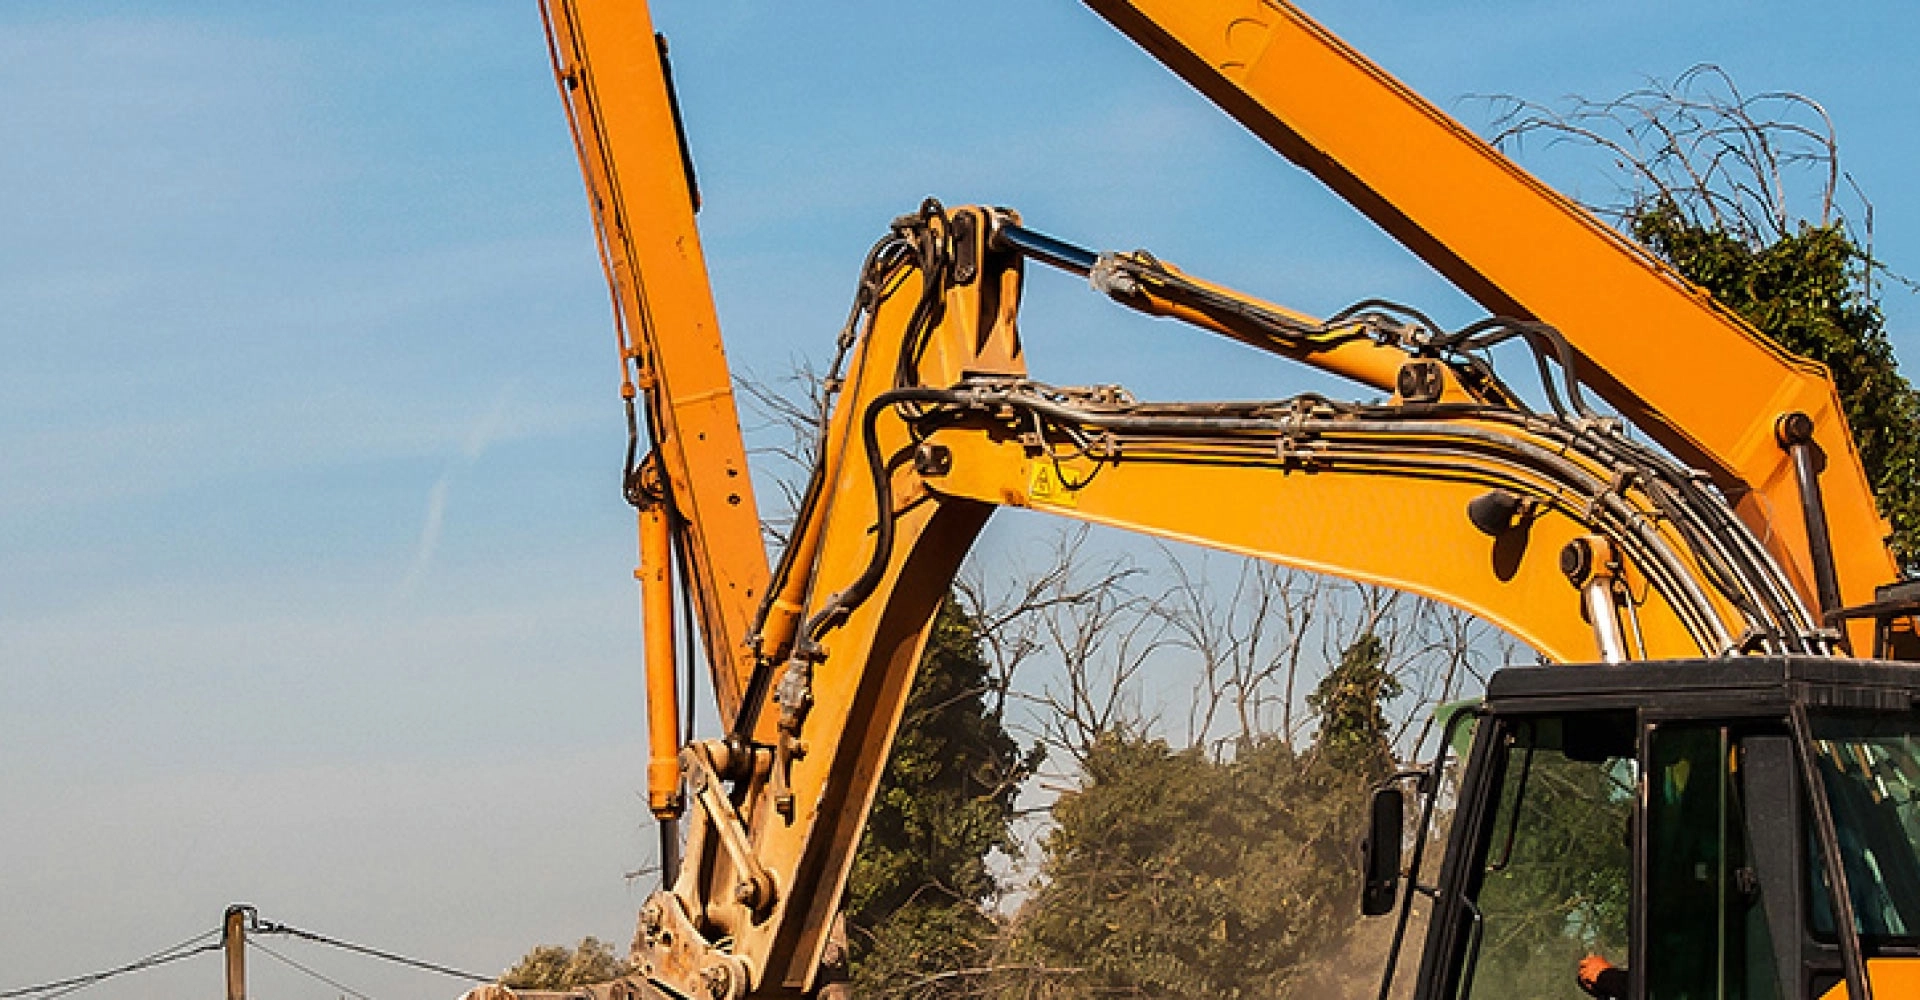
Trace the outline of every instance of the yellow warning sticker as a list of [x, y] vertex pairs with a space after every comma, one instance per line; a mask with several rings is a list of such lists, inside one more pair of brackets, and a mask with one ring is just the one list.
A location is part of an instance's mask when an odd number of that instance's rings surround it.
[[1077, 507], [1077, 496], [1062, 481], [1054, 462], [1042, 460], [1029, 462], [1028, 481], [1028, 496], [1030, 504], [1069, 507]]

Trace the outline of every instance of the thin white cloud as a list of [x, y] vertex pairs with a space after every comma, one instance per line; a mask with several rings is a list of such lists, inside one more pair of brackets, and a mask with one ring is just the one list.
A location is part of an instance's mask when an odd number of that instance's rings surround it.
[[409, 567], [396, 587], [389, 605], [397, 605], [413, 596], [430, 570], [442, 536], [449, 494], [453, 486], [484, 454], [489, 445], [499, 438], [515, 384], [511, 380], [501, 386], [488, 410], [471, 426], [458, 451], [447, 463], [441, 474], [429, 490], [422, 527]]
[[444, 523], [447, 495], [460, 462], [451, 463], [429, 490], [424, 521], [409, 568], [395, 589], [393, 603], [400, 603], [415, 594], [437, 551]]

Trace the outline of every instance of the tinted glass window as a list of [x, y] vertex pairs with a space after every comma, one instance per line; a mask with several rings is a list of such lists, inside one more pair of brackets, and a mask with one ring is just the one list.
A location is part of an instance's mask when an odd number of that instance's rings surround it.
[[1623, 967], [1627, 964], [1631, 819], [1637, 775], [1630, 720], [1572, 717], [1528, 720], [1509, 728], [1504, 748], [1504, 772], [1477, 904], [1482, 916], [1475, 967], [1468, 995], [1477, 998], [1589, 999], [1576, 983], [1575, 972], [1582, 960], [1595, 953]]
[[[1912, 943], [1920, 939], [1920, 826], [1920, 724], [1910, 716], [1817, 716], [1813, 721], [1815, 756], [1833, 815], [1859, 932], [1863, 937]], [[1812, 914], [1816, 929], [1832, 934], [1832, 919], [1824, 880], [1816, 861], [1808, 866], [1813, 875]]]
[[1748, 866], [1739, 750], [1727, 728], [1713, 725], [1680, 725], [1657, 728], [1650, 738], [1647, 777], [1647, 943], [1650, 955], [1646, 977], [1648, 1000], [1771, 1000], [1778, 995], [1772, 947], [1757, 877]]

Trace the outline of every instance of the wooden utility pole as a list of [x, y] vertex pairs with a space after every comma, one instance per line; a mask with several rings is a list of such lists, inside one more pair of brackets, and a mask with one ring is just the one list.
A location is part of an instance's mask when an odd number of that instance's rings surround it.
[[224, 947], [226, 978], [226, 1000], [246, 1000], [245, 933], [248, 924], [255, 911], [253, 907], [242, 904], [228, 906], [224, 917], [222, 942]]

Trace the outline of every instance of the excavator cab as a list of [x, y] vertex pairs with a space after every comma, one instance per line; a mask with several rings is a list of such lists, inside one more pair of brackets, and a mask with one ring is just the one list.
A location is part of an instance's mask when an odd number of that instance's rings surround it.
[[[1472, 738], [1457, 785], [1420, 781], [1423, 801], [1411, 838], [1415, 874], [1428, 851], [1446, 851], [1433, 885], [1410, 879], [1399, 894], [1398, 930], [1380, 995], [1391, 996], [1396, 962], [1418, 898], [1429, 900], [1426, 939], [1412, 996], [1424, 999], [1587, 997], [1574, 972], [1592, 954], [1622, 970], [1607, 995], [1654, 1000], [1808, 1000], [1865, 993], [1847, 985], [1869, 979], [1881, 996], [1913, 996], [1920, 978], [1920, 668], [1887, 663], [1792, 657], [1650, 662], [1585, 668], [1512, 668], [1492, 676], [1484, 703], [1457, 718], [1429, 774], [1439, 774], [1471, 726]], [[1435, 832], [1435, 817], [1452, 813], [1444, 835]], [[1375, 829], [1374, 844], [1401, 831]]]

